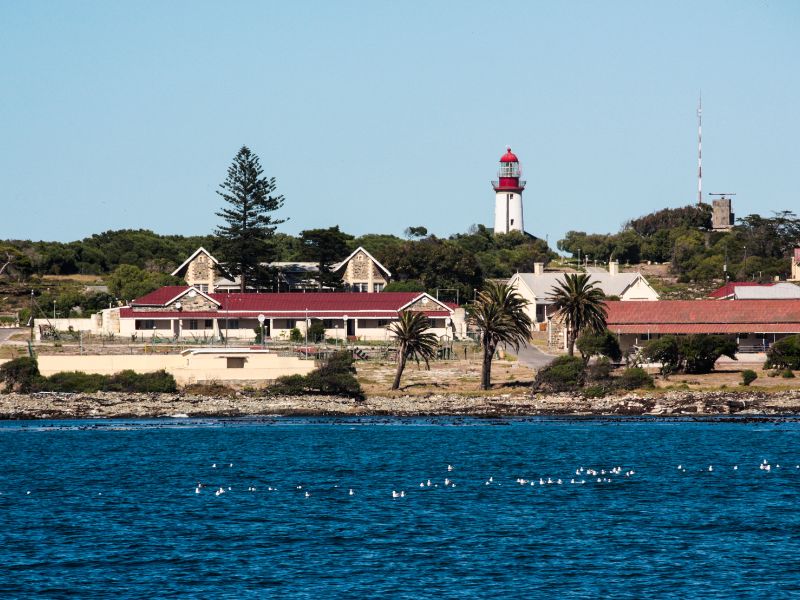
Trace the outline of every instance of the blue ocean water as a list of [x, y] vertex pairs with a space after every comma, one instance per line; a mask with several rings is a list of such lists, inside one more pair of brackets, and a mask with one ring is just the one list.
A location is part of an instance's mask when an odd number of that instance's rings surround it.
[[786, 598], [800, 595], [800, 422], [735, 422], [560, 420], [383, 420], [278, 419], [45, 422], [0, 423], [0, 595], [5, 598], [250, 597], [312, 598], [359, 597], [648, 598]]

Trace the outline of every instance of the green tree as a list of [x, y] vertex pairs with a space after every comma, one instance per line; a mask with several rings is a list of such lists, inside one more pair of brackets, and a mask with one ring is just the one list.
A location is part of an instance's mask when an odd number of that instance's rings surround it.
[[468, 318], [470, 323], [479, 329], [483, 354], [481, 380], [481, 389], [488, 390], [491, 386], [491, 373], [492, 359], [499, 343], [509, 344], [518, 352], [520, 345], [527, 343], [531, 334], [532, 323], [524, 308], [530, 303], [505, 284], [487, 281], [483, 290], [479, 292], [475, 301], [468, 308]]
[[258, 284], [269, 280], [262, 263], [272, 261], [270, 242], [277, 225], [284, 223], [285, 219], [275, 219], [269, 214], [283, 207], [283, 195], [273, 195], [276, 189], [276, 179], [264, 177], [258, 156], [244, 145], [237, 154], [228, 170], [226, 179], [220, 186], [221, 190], [217, 192], [229, 205], [216, 214], [223, 219], [224, 224], [216, 229], [215, 233], [219, 238], [219, 255], [231, 274], [240, 277], [240, 291], [245, 292], [249, 281]]
[[584, 331], [576, 341], [576, 345], [584, 361], [588, 363], [589, 359], [594, 356], [604, 356], [616, 362], [621, 361], [622, 355], [617, 336], [606, 329], [598, 332], [592, 331]]
[[28, 357], [19, 357], [0, 365], [0, 381], [5, 382], [5, 392], [18, 391], [22, 393], [26, 393], [30, 391], [40, 376], [36, 359]]
[[[472, 297], [474, 289], [480, 286], [483, 280], [483, 273], [475, 255], [463, 249], [455, 242], [430, 236], [418, 241], [406, 241], [382, 262], [393, 274], [393, 281], [415, 280], [420, 282], [428, 292], [434, 292], [436, 288], [458, 289], [459, 298]], [[456, 294], [451, 292], [454, 300]]]
[[719, 335], [697, 334], [695, 335], [677, 336], [669, 335], [650, 341], [645, 347], [643, 353], [645, 359], [651, 362], [661, 363], [661, 373], [665, 375], [675, 372], [682, 372], [694, 374], [708, 373], [712, 371], [717, 360], [723, 355], [735, 360], [738, 347], [736, 341], [727, 336]]
[[410, 226], [405, 229], [404, 233], [408, 239], [417, 238], [423, 238], [428, 235], [428, 231], [426, 227], [422, 226]]
[[800, 335], [789, 335], [775, 342], [769, 349], [767, 353], [767, 359], [763, 368], [786, 369], [800, 369]]
[[602, 290], [596, 287], [596, 283], [591, 283], [589, 274], [565, 274], [564, 279], [553, 286], [550, 296], [553, 301], [553, 306], [562, 320], [566, 329], [568, 354], [573, 357], [576, 340], [585, 331], [599, 332], [606, 329], [606, 323], [607, 311]]
[[424, 313], [412, 311], [402, 311], [399, 316], [399, 320], [394, 322], [389, 326], [389, 330], [395, 337], [398, 343], [397, 366], [394, 382], [391, 389], [395, 390], [399, 388], [402, 375], [408, 359], [413, 359], [419, 364], [420, 360], [424, 361], [427, 369], [429, 366], [429, 360], [435, 357], [438, 344], [436, 335], [429, 331], [430, 323]]
[[128, 301], [141, 297], [163, 286], [170, 285], [180, 285], [184, 283], [182, 279], [161, 273], [151, 273], [132, 265], [120, 265], [107, 279], [109, 290], [112, 294], [121, 300]]
[[318, 285], [319, 289], [326, 287], [336, 288], [341, 287], [341, 278], [333, 274], [331, 270], [331, 265], [344, 259], [349, 253], [348, 242], [354, 239], [351, 235], [341, 232], [338, 225], [325, 229], [314, 229], [301, 231], [300, 238], [303, 259], [317, 262], [318, 268]]

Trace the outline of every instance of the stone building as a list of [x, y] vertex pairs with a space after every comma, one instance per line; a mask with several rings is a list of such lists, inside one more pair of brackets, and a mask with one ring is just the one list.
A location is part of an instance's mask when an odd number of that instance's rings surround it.
[[[224, 266], [201, 246], [176, 269], [172, 272], [173, 276], [183, 277], [187, 284], [205, 293], [224, 292], [238, 292], [240, 288], [240, 279], [227, 272]], [[360, 246], [347, 257], [332, 266], [332, 272], [340, 275], [344, 288], [348, 291], [372, 293], [382, 291], [391, 279], [391, 272], [387, 269], [364, 248]], [[295, 291], [316, 290], [318, 286], [315, 277], [319, 269], [317, 262], [275, 262], [264, 265], [276, 271], [277, 280], [276, 285], [280, 291]]]
[[441, 338], [463, 337], [466, 333], [463, 309], [420, 292], [386, 292], [378, 294], [358, 294], [343, 292], [289, 293], [205, 293], [192, 286], [167, 286], [131, 302], [128, 306], [103, 310], [103, 323], [114, 324], [115, 330], [104, 332], [144, 339], [153, 338], [207, 340], [232, 339], [254, 339], [256, 329], [263, 328], [265, 338], [287, 339], [294, 328], [302, 332], [315, 321], [322, 322], [327, 338], [386, 341], [392, 337], [389, 327], [403, 311], [421, 311], [429, 318], [432, 332]]
[[733, 227], [735, 214], [732, 211], [732, 199], [724, 197], [712, 200], [712, 229], [716, 231], [724, 231], [729, 230]]

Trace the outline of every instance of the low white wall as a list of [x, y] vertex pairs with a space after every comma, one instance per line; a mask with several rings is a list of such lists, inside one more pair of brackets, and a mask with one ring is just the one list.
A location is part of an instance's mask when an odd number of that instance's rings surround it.
[[52, 326], [58, 331], [68, 331], [71, 327], [74, 332], [96, 332], [97, 328], [97, 320], [92, 317], [87, 318], [69, 318], [47, 319], [34, 319], [34, 331], [36, 340], [41, 340], [40, 330], [40, 326]]
[[[229, 352], [177, 355], [47, 355], [38, 357], [39, 369], [42, 375], [48, 376], [61, 372], [76, 371], [109, 375], [125, 370], [132, 370], [139, 373], [155, 372], [163, 369], [172, 374], [179, 385], [201, 382], [220, 382], [269, 381], [285, 375], [306, 374], [315, 368], [315, 361], [292, 356], [282, 356], [267, 352]], [[244, 358], [243, 368], [228, 368], [228, 358]]]

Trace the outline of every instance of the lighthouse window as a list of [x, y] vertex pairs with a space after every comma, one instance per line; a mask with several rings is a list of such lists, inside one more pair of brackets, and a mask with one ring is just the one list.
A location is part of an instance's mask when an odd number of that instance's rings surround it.
[[510, 200], [514, 197], [513, 196], [512, 194], [507, 194], [507, 199]]
[[514, 223], [514, 219], [511, 219], [510, 221], [510, 225], [512, 225], [513, 227]]

